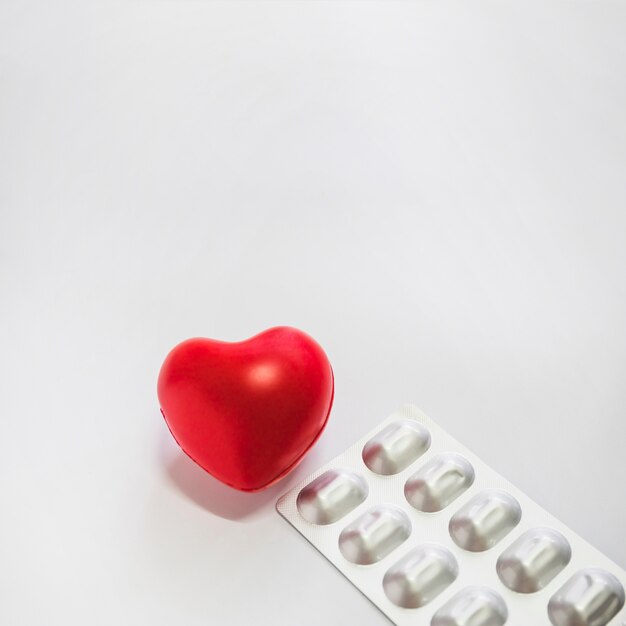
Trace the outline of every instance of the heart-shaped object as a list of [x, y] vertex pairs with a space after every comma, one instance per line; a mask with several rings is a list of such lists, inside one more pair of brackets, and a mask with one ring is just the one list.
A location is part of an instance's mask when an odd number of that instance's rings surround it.
[[226, 342], [202, 338], [190, 339], [179, 344], [168, 354], [162, 366], [158, 381], [158, 395], [161, 409], [172, 435], [188, 456], [217, 479], [239, 490], [257, 491], [268, 487], [289, 473], [301, 460], [323, 431], [333, 403], [334, 383], [332, 368], [321, 346], [305, 333], [291, 327], [275, 327], [242, 342]]

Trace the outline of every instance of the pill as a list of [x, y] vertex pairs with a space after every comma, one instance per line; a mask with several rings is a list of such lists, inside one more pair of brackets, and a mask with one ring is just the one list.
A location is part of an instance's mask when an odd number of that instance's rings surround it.
[[424, 454], [429, 448], [431, 440], [429, 431], [422, 425], [412, 420], [399, 420], [390, 424], [368, 441], [363, 448], [362, 457], [365, 464], [371, 471], [381, 475], [391, 475], [399, 473]]
[[548, 607], [548, 613], [553, 626], [605, 626], [623, 608], [625, 600], [624, 588], [614, 575], [600, 569], [588, 568], [573, 575], [550, 599]]
[[447, 506], [471, 486], [474, 480], [474, 470], [469, 461], [459, 454], [449, 453], [443, 453], [434, 457], [411, 475], [405, 484], [404, 491], [407, 501], [417, 510], [425, 512], [438, 512]]
[[297, 509], [304, 519], [313, 524], [326, 525], [338, 521], [367, 499], [369, 489], [368, 484], [360, 475], [344, 470], [338, 469], [326, 471], [302, 489], [299, 493], [296, 501]]
[[498, 593], [486, 587], [472, 586], [462, 590], [455, 595], [436, 612], [431, 622], [431, 626], [503, 626], [508, 619], [508, 610], [504, 601]]
[[406, 540], [411, 535], [411, 523], [406, 513], [394, 506], [378, 505], [371, 508], [349, 525], [340, 533], [338, 541], [340, 551], [347, 560], [357, 564], [366, 565], [376, 563], [386, 556]]
[[546, 528], [533, 528], [525, 533], [514, 542], [502, 553], [497, 562], [496, 567], [499, 578], [509, 589], [521, 593], [533, 593], [542, 589], [562, 571], [571, 559], [571, 549], [569, 543], [561, 534], [554, 530]]
[[521, 518], [521, 508], [517, 500], [506, 492], [498, 490], [486, 490], [479, 493], [454, 514], [449, 523], [449, 531], [452, 538], [459, 547], [472, 552], [481, 552], [490, 549], [516, 527]]
[[458, 565], [452, 554], [445, 548], [435, 545], [422, 545], [413, 549], [388, 570], [383, 579], [383, 587], [386, 595], [393, 603], [404, 608], [419, 608], [429, 603], [454, 581], [458, 575]]

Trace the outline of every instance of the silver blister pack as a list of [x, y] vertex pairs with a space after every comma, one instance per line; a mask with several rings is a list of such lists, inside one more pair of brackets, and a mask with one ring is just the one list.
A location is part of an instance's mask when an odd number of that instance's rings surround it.
[[408, 405], [395, 412], [346, 451], [278, 499], [276, 510], [334, 565], [396, 625], [425, 626], [626, 626], [625, 590], [626, 572], [510, 484], [413, 406]]

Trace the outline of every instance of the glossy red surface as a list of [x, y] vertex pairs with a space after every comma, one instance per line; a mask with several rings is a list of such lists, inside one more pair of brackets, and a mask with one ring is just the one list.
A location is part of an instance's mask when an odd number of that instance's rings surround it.
[[275, 327], [242, 342], [225, 342], [202, 338], [189, 339], [176, 346], [165, 359], [158, 378], [158, 395], [162, 412], [173, 436], [186, 454], [217, 479], [239, 490], [256, 491], [266, 488], [283, 477], [296, 466], [321, 434], [329, 415], [333, 401], [334, 381], [330, 362], [320, 345], [302, 331], [288, 327]]

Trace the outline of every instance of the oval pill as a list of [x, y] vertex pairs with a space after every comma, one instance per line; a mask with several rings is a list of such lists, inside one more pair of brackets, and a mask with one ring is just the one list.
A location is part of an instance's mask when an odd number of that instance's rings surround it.
[[474, 552], [486, 551], [494, 546], [520, 522], [522, 512], [518, 501], [508, 493], [498, 490], [487, 490], [479, 493], [454, 514], [449, 523], [449, 533], [456, 544], [463, 549]]
[[301, 490], [297, 497], [296, 503], [298, 511], [303, 518], [313, 524], [322, 525], [330, 524], [342, 518], [367, 499], [369, 489], [368, 484], [361, 476], [344, 470], [329, 470], [319, 476]]
[[347, 560], [357, 564], [366, 565], [376, 563], [386, 556], [406, 540], [411, 535], [411, 523], [406, 513], [396, 507], [383, 505], [372, 507], [341, 531], [338, 542], [340, 551]]
[[372, 471], [381, 475], [391, 475], [399, 473], [425, 453], [430, 446], [431, 438], [429, 431], [422, 425], [412, 420], [399, 420], [388, 425], [384, 429], [369, 440], [365, 445], [362, 452], [362, 458], [366, 466]]
[[424, 545], [413, 549], [389, 569], [386, 573], [383, 580], [383, 589], [388, 598], [396, 605], [405, 608], [419, 608], [429, 603], [454, 581], [458, 575], [458, 564], [452, 554], [444, 548], [436, 545]]
[[503, 626], [508, 618], [508, 608], [500, 595], [490, 588], [474, 586], [463, 589], [454, 596], [435, 613], [431, 622], [431, 626]]
[[498, 559], [496, 567], [498, 575], [503, 584], [513, 591], [521, 593], [533, 593], [542, 589], [558, 574], [564, 569], [571, 559], [571, 549], [569, 543], [561, 534], [554, 530], [546, 528], [533, 528], [524, 533], [504, 551]]
[[412, 475], [405, 484], [404, 491], [407, 501], [416, 509], [425, 512], [437, 512], [443, 509], [470, 487], [473, 483], [475, 474], [472, 466], [468, 460], [458, 454], [450, 453], [443, 453], [432, 458]]
[[589, 568], [574, 574], [551, 598], [548, 607], [548, 613], [553, 626], [605, 626], [623, 608], [625, 601], [625, 593], [622, 585], [615, 576], [601, 569]]

